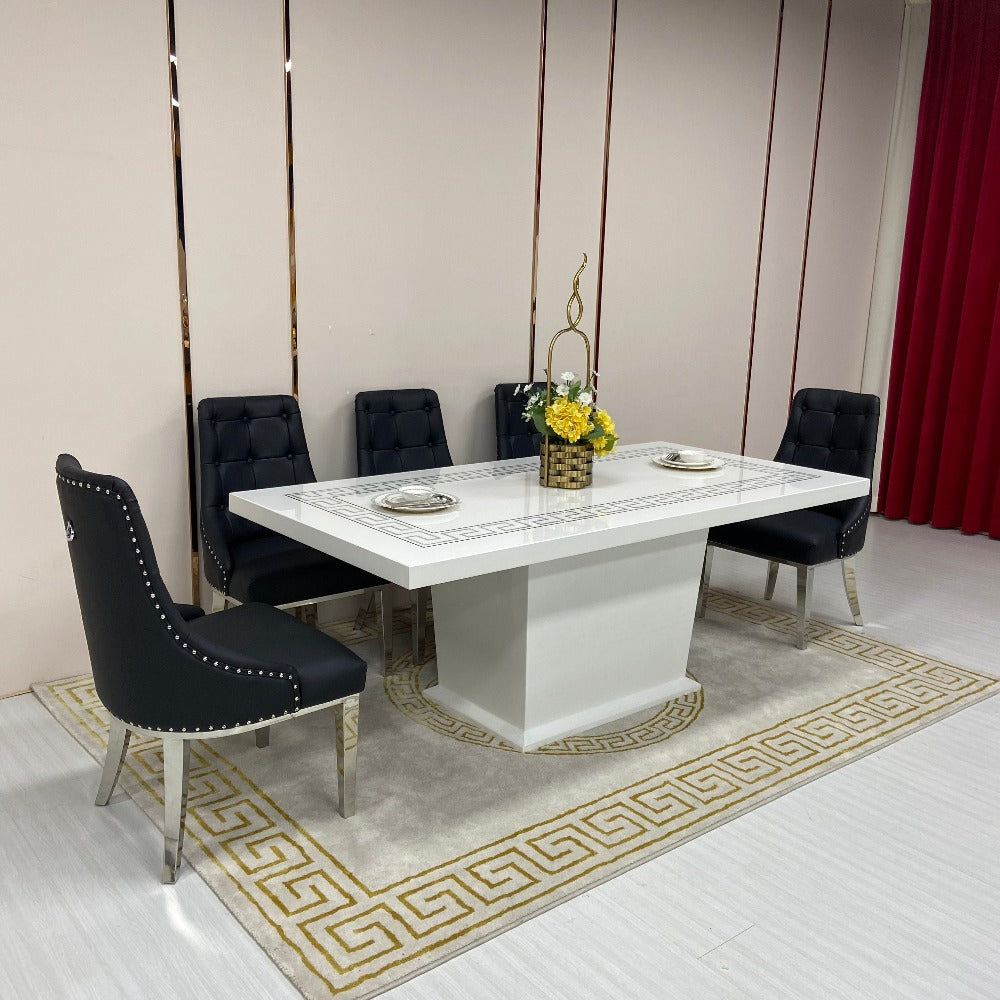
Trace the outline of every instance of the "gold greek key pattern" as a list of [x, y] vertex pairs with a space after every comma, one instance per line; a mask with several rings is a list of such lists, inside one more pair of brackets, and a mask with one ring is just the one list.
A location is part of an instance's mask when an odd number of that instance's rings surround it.
[[[700, 689], [668, 702], [653, 715], [625, 729], [594, 735], [569, 736], [532, 750], [528, 754], [555, 755], [575, 755], [622, 752], [661, 742], [686, 729], [699, 716], [704, 704], [703, 693]], [[408, 654], [384, 680], [385, 691], [392, 704], [406, 716], [438, 733], [463, 742], [515, 753], [521, 752], [518, 748], [473, 722], [452, 715], [425, 694], [421, 681], [424, 667], [414, 667]]]
[[[521, 754], [518, 748], [473, 722], [454, 716], [426, 695], [422, 680], [430, 665], [414, 666], [409, 647], [402, 653], [397, 653], [391, 671], [383, 678], [383, 687], [391, 703], [408, 718], [440, 734], [466, 743]], [[531, 750], [529, 754], [556, 755], [575, 755], [622, 752], [661, 742], [684, 730], [694, 722], [704, 707], [703, 691], [699, 689], [668, 702], [650, 717], [624, 729], [598, 734], [570, 736]], [[359, 629], [352, 619], [331, 624], [327, 630], [335, 638], [348, 645], [378, 637], [375, 625], [364, 623]], [[410, 612], [404, 609], [394, 614], [394, 634], [409, 634]], [[432, 630], [427, 637], [427, 661], [433, 660], [436, 652]]]
[[[998, 690], [1000, 680], [975, 671], [928, 658], [866, 636], [817, 623], [811, 640], [885, 670], [884, 680], [651, 775], [592, 801], [558, 805], [559, 814], [388, 885], [366, 885], [208, 742], [193, 742], [188, 817], [189, 858], [307, 997], [368, 996], [468, 946], [470, 936], [488, 936], [620, 869], [654, 855], [812, 777]], [[77, 677], [43, 686], [36, 693], [95, 758], [104, 755], [107, 715], [98, 702], [91, 677]], [[156, 739], [134, 743], [126, 761], [125, 787], [150, 815], [157, 816], [162, 804], [162, 756]], [[712, 608], [786, 633], [795, 629], [791, 616], [730, 595], [710, 595]], [[401, 683], [400, 690], [419, 690], [419, 676]]]

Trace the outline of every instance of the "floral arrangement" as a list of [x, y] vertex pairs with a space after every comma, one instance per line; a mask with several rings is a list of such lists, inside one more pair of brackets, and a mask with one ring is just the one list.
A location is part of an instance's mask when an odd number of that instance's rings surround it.
[[540, 390], [532, 383], [517, 387], [514, 395], [527, 394], [523, 417], [526, 422], [532, 423], [540, 434], [571, 443], [588, 442], [593, 445], [595, 455], [607, 455], [614, 451], [618, 440], [614, 421], [606, 411], [597, 407], [595, 401], [595, 391], [589, 378], [585, 384], [573, 371], [561, 373], [560, 382], [553, 384], [551, 403], [547, 403], [547, 385], [543, 383]]

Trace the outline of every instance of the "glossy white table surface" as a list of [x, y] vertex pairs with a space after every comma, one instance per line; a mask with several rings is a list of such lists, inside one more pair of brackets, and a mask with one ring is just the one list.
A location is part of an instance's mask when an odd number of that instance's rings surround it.
[[[685, 672], [708, 530], [712, 526], [866, 495], [869, 480], [723, 454], [724, 468], [714, 472], [671, 471], [651, 460], [676, 446], [663, 442], [622, 447], [615, 455], [594, 461], [593, 486], [579, 491], [540, 487], [536, 458], [230, 494], [230, 510], [409, 589], [432, 586], [439, 683], [427, 693], [446, 708], [472, 719], [524, 750], [606, 724], [699, 688]], [[373, 499], [406, 483], [419, 483], [460, 497], [459, 506], [441, 513], [397, 514], [374, 507]]]
[[[368, 570], [410, 590], [436, 584], [673, 535], [722, 524], [868, 494], [869, 480], [710, 451], [727, 464], [718, 472], [671, 471], [654, 464], [652, 458], [680, 445], [663, 442], [620, 447], [614, 455], [594, 460], [593, 486], [579, 491], [540, 487], [537, 458], [482, 463], [399, 475], [375, 476], [230, 494], [231, 511]], [[460, 505], [443, 513], [399, 514], [375, 508], [373, 498], [406, 484], [418, 483], [459, 496]]]

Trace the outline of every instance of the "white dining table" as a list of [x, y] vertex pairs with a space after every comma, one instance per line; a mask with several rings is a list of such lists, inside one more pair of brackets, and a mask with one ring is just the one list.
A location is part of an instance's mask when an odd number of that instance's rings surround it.
[[[867, 479], [710, 451], [723, 465], [716, 471], [671, 470], [653, 460], [685, 445], [656, 442], [619, 447], [615, 454], [594, 460], [593, 485], [575, 491], [540, 486], [537, 457], [232, 493], [230, 511], [378, 575], [409, 590], [432, 587], [438, 682], [427, 694], [447, 708], [469, 718], [524, 750], [605, 724], [700, 688], [686, 668], [708, 530], [713, 526], [862, 496], [871, 488]], [[460, 503], [443, 512], [403, 514], [381, 509], [376, 498], [414, 483], [456, 496]]]

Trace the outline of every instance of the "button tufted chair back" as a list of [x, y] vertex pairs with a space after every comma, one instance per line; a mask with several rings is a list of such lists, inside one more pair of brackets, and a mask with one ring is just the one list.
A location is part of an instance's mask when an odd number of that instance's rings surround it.
[[[775, 457], [776, 461], [871, 479], [873, 473], [880, 408], [879, 396], [842, 390], [819, 388], [802, 388], [795, 394], [784, 434]], [[869, 500], [857, 499], [826, 505], [821, 510], [843, 519], [856, 519], [862, 506], [866, 513]], [[858, 549], [864, 540], [864, 523], [859, 526]]]
[[406, 472], [453, 465], [446, 438], [440, 404], [436, 392], [427, 388], [414, 389], [365, 391], [357, 394], [355, 401], [358, 475], [362, 476]]
[[210, 551], [204, 565], [209, 582], [221, 592], [228, 591], [222, 575], [228, 551], [241, 542], [270, 535], [270, 530], [229, 512], [228, 499], [231, 492], [251, 489], [313, 483], [315, 478], [308, 451], [299, 405], [291, 395], [205, 398], [198, 405], [201, 481], [201, 523], [204, 540]]
[[866, 478], [871, 478], [873, 472], [879, 411], [879, 398], [875, 395], [839, 390], [816, 388], [803, 388], [795, 394], [784, 434], [775, 457], [776, 461]]
[[495, 400], [497, 455], [497, 460], [539, 456], [542, 437], [535, 429], [533, 423], [527, 423], [523, 420], [524, 406], [529, 394], [521, 393], [515, 396], [514, 391], [518, 383], [502, 383], [496, 385], [494, 390]]

